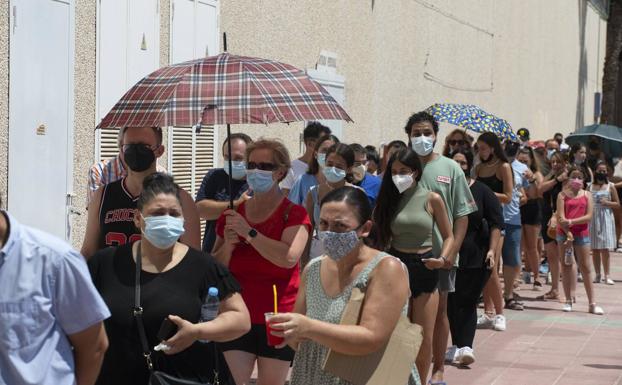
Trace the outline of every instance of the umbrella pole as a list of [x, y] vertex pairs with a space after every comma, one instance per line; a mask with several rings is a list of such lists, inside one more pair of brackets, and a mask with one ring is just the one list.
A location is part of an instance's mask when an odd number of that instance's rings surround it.
[[230, 138], [231, 137], [230, 124], [227, 124], [227, 144], [229, 161], [226, 167], [228, 167], [228, 182], [229, 198], [230, 196], [229, 203], [230, 203], [229, 208], [234, 210], [234, 201], [232, 185], [232, 164], [231, 160], [232, 154], [232, 146]]

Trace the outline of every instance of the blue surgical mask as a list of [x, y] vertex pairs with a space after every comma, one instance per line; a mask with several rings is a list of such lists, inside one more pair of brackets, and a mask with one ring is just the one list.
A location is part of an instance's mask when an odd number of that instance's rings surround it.
[[355, 230], [342, 233], [327, 231], [319, 231], [318, 236], [322, 243], [327, 256], [336, 261], [340, 260], [347, 255], [358, 245], [359, 238]]
[[[232, 170], [232, 179], [237, 180], [241, 180], [246, 177], [246, 163], [243, 161], [229, 161], [231, 162]], [[226, 162], [224, 166], [224, 170], [227, 175], [229, 175], [229, 162]]]
[[429, 155], [432, 151], [434, 146], [434, 141], [431, 137], [423, 135], [419, 135], [421, 136], [411, 138], [411, 145], [414, 151], [420, 156], [425, 156]]
[[145, 224], [145, 228], [143, 231], [144, 237], [154, 246], [160, 249], [167, 249], [173, 246], [185, 231], [184, 226], [184, 221], [183, 217], [174, 217], [167, 215], [163, 215], [161, 216], [152, 216], [144, 217]]
[[326, 153], [318, 153], [317, 156], [317, 160], [318, 164], [321, 169], [325, 168], [326, 164]]
[[253, 170], [246, 170], [247, 182], [252, 191], [258, 193], [263, 193], [268, 191], [271, 189], [275, 182], [272, 177], [273, 172], [264, 170], [253, 169]]
[[345, 177], [346, 175], [346, 171], [335, 167], [326, 167], [322, 169], [322, 171], [328, 182], [335, 183], [342, 181]]

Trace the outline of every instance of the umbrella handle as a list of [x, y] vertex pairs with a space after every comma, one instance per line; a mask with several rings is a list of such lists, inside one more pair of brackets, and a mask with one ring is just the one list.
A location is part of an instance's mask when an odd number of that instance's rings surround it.
[[229, 208], [233, 210], [234, 208], [234, 201], [232, 185], [232, 165], [231, 158], [232, 150], [231, 137], [230, 124], [227, 124], [227, 145], [229, 157], [229, 161], [227, 163], [226, 167], [228, 167], [228, 178], [229, 202]]
[[223, 48], [224, 52], [227, 52], [227, 37], [226, 32], [223, 32]]

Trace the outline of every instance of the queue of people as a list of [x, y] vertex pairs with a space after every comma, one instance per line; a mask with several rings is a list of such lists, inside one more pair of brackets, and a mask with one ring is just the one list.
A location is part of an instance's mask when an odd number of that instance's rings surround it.
[[[129, 127], [120, 131], [118, 161], [93, 167], [87, 227], [81, 255], [60, 241], [22, 225], [5, 212], [0, 212], [0, 355], [1, 379], [8, 383], [79, 384], [151, 384], [158, 375], [194, 383], [249, 384], [255, 367], [259, 384], [284, 384], [291, 369], [291, 384], [345, 384], [349, 383], [322, 369], [329, 350], [353, 356], [374, 353], [387, 343], [402, 314], [422, 328], [422, 340], [407, 383], [443, 385], [445, 364], [472, 365], [476, 360], [473, 342], [478, 327], [504, 331], [508, 327], [504, 312], [526, 309], [516, 290], [518, 280], [533, 282], [533, 290], [542, 290], [546, 279], [552, 288], [538, 299], [561, 301], [563, 312], [576, 310], [576, 282], [582, 279], [588, 297], [586, 311], [600, 316], [605, 311], [597, 303], [597, 283], [612, 284], [610, 251], [617, 249], [620, 232], [619, 219], [622, 162], [612, 166], [594, 144], [564, 149], [559, 135], [545, 142], [529, 141], [527, 129], [520, 130], [521, 142], [503, 141], [491, 132], [474, 137], [460, 129], [447, 134], [444, 147], [436, 153], [439, 125], [428, 112], [418, 112], [406, 119], [404, 141], [394, 140], [378, 151], [374, 147], [343, 143], [319, 122], [312, 122], [304, 129], [305, 154], [294, 161], [281, 141], [260, 138], [254, 142], [247, 134], [232, 134], [221, 150], [225, 165], [206, 174], [195, 200], [168, 175], [158, 171], [157, 160], [164, 152], [161, 128]], [[340, 324], [354, 287], [365, 290], [365, 299], [357, 325]], [[120, 163], [125, 173], [113, 178], [110, 171], [95, 173]], [[200, 220], [207, 221], [201, 243]], [[484, 311], [477, 317], [481, 297]], [[34, 282], [28, 288], [15, 282]], [[38, 362], [34, 372], [28, 362]]]

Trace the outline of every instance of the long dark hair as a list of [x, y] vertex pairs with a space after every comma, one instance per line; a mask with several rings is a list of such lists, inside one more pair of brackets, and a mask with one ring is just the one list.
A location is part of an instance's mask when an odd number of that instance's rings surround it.
[[499, 137], [495, 134], [491, 132], [485, 132], [478, 137], [477, 141], [480, 142], [480, 141], [488, 145], [492, 149], [492, 153], [503, 163], [509, 163], [509, 161], [505, 154], [500, 141]]
[[[318, 140], [314, 148], [316, 154], [321, 145], [325, 142], [329, 140], [337, 144], [341, 142], [335, 135], [330, 134], [322, 136]], [[319, 165], [315, 156], [311, 160], [310, 164], [309, 164], [307, 173], [312, 175], [316, 175], [320, 170]]]
[[[571, 166], [575, 166], [581, 169], [584, 176], [585, 183], [592, 182], [590, 179], [590, 173], [588, 167], [587, 156], [582, 164], [576, 165], [575, 161], [575, 157], [576, 153], [580, 151], [582, 147], [587, 151], [587, 146], [582, 143], [574, 143], [571, 147], [569, 154], [569, 158], [568, 162]], [[570, 172], [567, 173], [570, 174]]]
[[459, 148], [452, 152], [451, 153], [451, 158], [453, 161], [453, 157], [458, 154], [462, 154], [465, 158], [467, 163], [467, 171], [470, 173], [472, 169], [474, 161], [474, 156], [473, 151], [469, 148]]
[[393, 182], [391, 169], [394, 162], [398, 161], [411, 169], [417, 173], [415, 179], [418, 183], [422, 174], [422, 166], [418, 156], [410, 147], [396, 151], [390, 158], [385, 171], [374, 211], [373, 217], [378, 230], [378, 243], [381, 249], [385, 249], [389, 246], [392, 237], [391, 224], [396, 214], [397, 208], [401, 198], [399, 192]]

